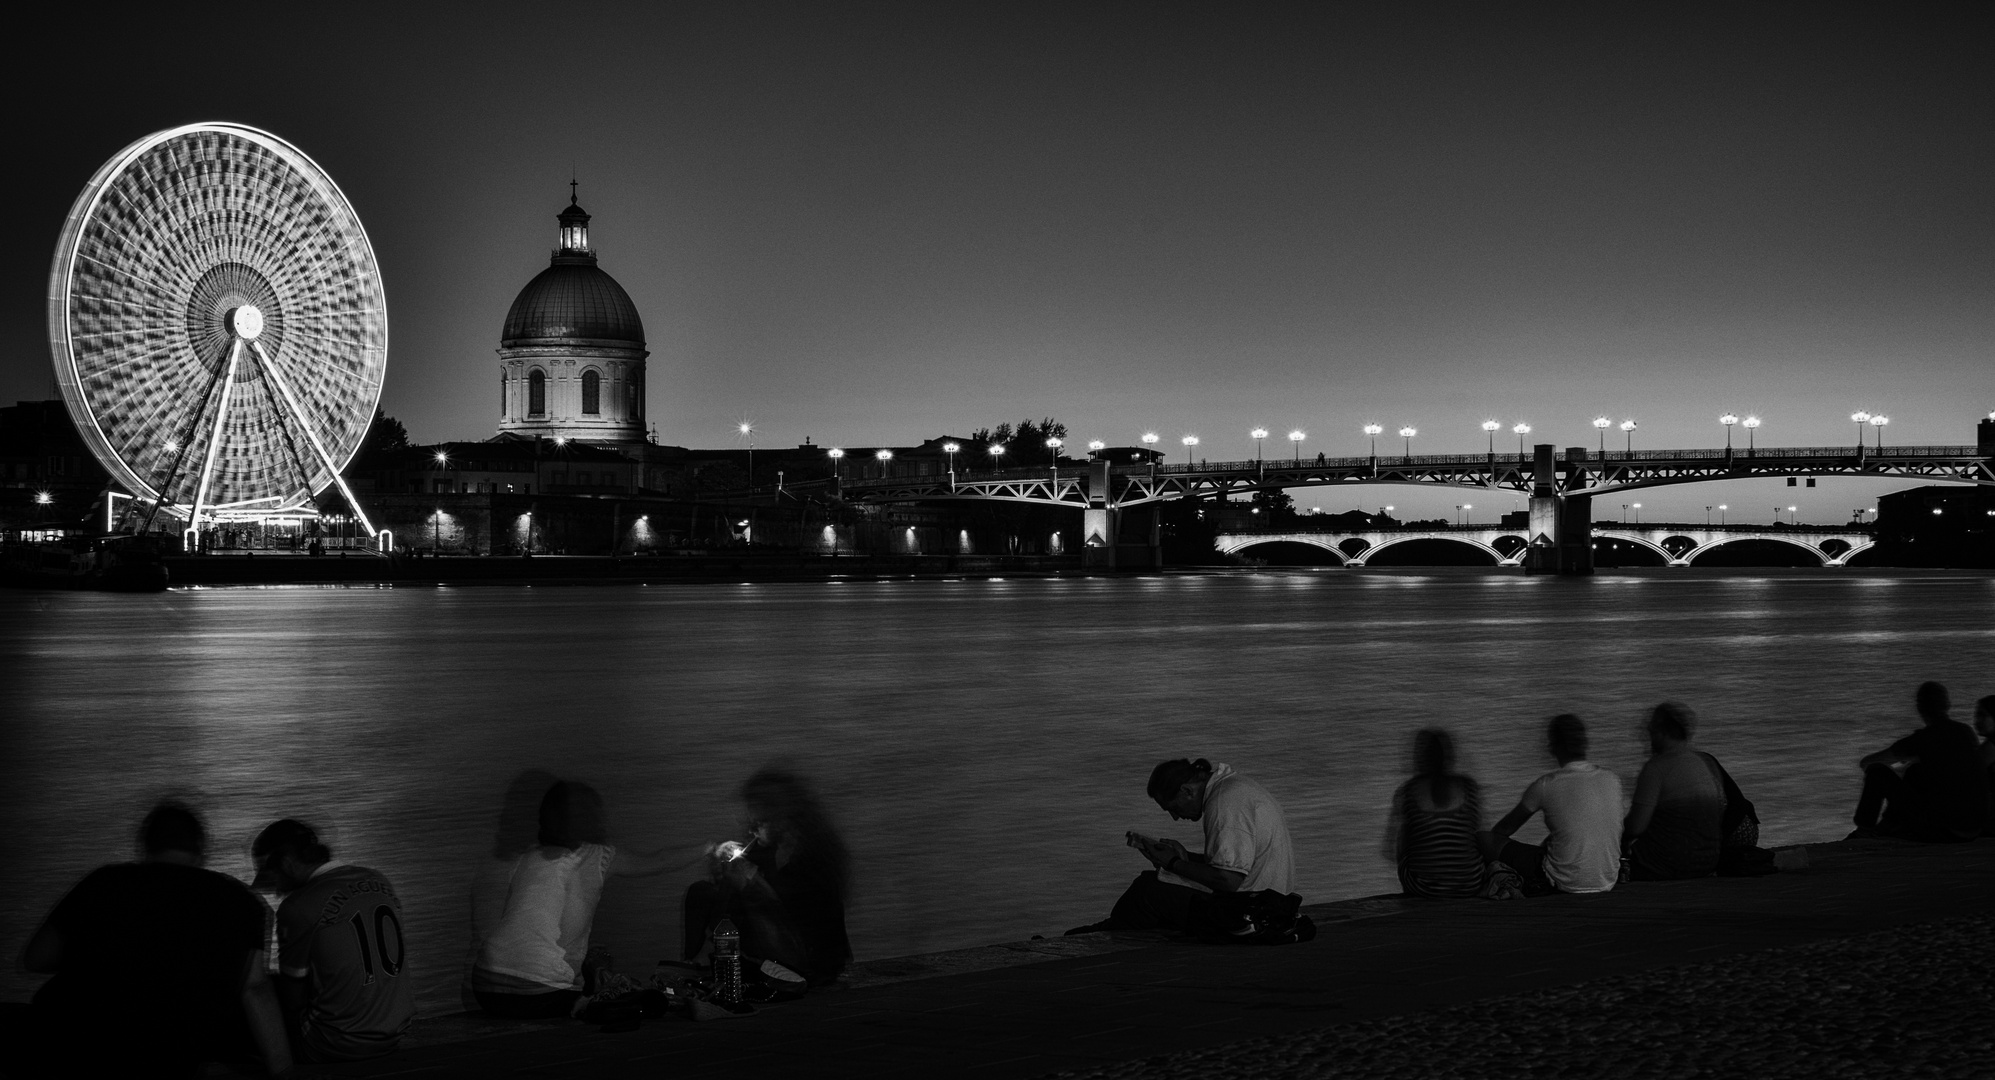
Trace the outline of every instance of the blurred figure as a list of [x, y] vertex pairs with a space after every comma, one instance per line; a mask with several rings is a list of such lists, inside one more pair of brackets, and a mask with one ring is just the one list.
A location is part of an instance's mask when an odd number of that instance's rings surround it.
[[[1597, 893], [1613, 890], [1619, 876], [1622, 786], [1617, 774], [1587, 762], [1588, 736], [1584, 722], [1574, 714], [1559, 714], [1548, 724], [1546, 749], [1560, 766], [1532, 781], [1514, 809], [1481, 837], [1486, 857], [1506, 863], [1524, 878], [1527, 896], [1552, 892]], [[1525, 845], [1509, 838], [1541, 809], [1549, 832], [1544, 845]]]
[[1633, 802], [1623, 826], [1623, 850], [1629, 857], [1635, 880], [1661, 880], [1709, 876], [1718, 871], [1726, 806], [1724, 787], [1715, 759], [1691, 749], [1697, 719], [1691, 709], [1675, 701], [1656, 705], [1646, 726], [1652, 754], [1638, 776]]
[[390, 882], [373, 870], [337, 861], [309, 826], [291, 818], [267, 825], [251, 847], [258, 869], [253, 888], [273, 890], [283, 896], [277, 914], [280, 978], [275, 982], [296, 1059], [310, 1063], [362, 1060], [393, 1052], [406, 1034], [414, 1014], [413, 980], [409, 976], [401, 904]]
[[1983, 697], [1977, 701], [1974, 714], [1974, 728], [1982, 739], [1979, 758], [1989, 789], [1988, 814], [1984, 831], [1985, 835], [1995, 835], [1995, 694]]
[[482, 945], [472, 973], [474, 996], [486, 1013], [511, 1019], [548, 1019], [568, 1016], [585, 991], [584, 967], [596, 907], [608, 875], [644, 876], [675, 868], [663, 855], [611, 846], [602, 796], [587, 784], [560, 780], [548, 787], [537, 809], [537, 844], [514, 860], [498, 921]]
[[1125, 840], [1156, 867], [1137, 876], [1111, 910], [1108, 920], [1067, 931], [1068, 935], [1096, 931], [1132, 931], [1231, 932], [1233, 903], [1223, 903], [1215, 897], [1268, 893], [1293, 899], [1286, 917], [1294, 918], [1294, 852], [1282, 809], [1266, 789], [1223, 763], [1215, 765], [1202, 758], [1165, 760], [1154, 768], [1146, 788], [1148, 796], [1173, 819], [1202, 823], [1205, 849], [1195, 854], [1173, 839], [1155, 839], [1130, 831]]
[[1480, 788], [1474, 779], [1456, 772], [1453, 737], [1444, 729], [1427, 727], [1416, 734], [1414, 745], [1415, 775], [1394, 793], [1390, 815], [1386, 856], [1396, 863], [1403, 889], [1409, 895], [1448, 898], [1480, 897], [1487, 879], [1486, 863], [1477, 838], [1483, 821]]
[[813, 987], [835, 982], [852, 958], [845, 921], [849, 892], [849, 851], [810, 785], [800, 775], [772, 766], [757, 772], [740, 789], [752, 836], [746, 844], [715, 845], [710, 862], [710, 880], [691, 884], [684, 899], [684, 956], [690, 960], [700, 956], [720, 919], [730, 918], [742, 934], [742, 954], [762, 965], [763, 974], [778, 983], [795, 983], [786, 973]]
[[[1915, 693], [1915, 707], [1925, 726], [1858, 763], [1866, 775], [1854, 819], [1857, 830], [1852, 836], [1883, 835], [1928, 842], [1956, 842], [1977, 839], [1988, 821], [1989, 779], [1974, 730], [1950, 718], [1950, 696], [1943, 684], [1928, 681]], [[1893, 766], [1906, 766], [1902, 776]]]
[[471, 975], [486, 939], [496, 930], [503, 916], [515, 865], [520, 856], [538, 846], [539, 806], [546, 793], [559, 779], [545, 770], [528, 769], [514, 777], [503, 794], [489, 852], [478, 860], [468, 888], [470, 935], [468, 955], [461, 961], [460, 997], [467, 1011], [479, 1010]]
[[266, 906], [236, 879], [203, 868], [207, 834], [198, 816], [185, 806], [166, 801], [147, 814], [140, 831], [141, 861], [101, 867], [86, 877], [55, 908], [27, 944], [22, 960], [27, 971], [54, 975], [35, 995], [33, 1010], [43, 1043], [39, 1064], [51, 1075], [195, 1076], [207, 1062], [262, 1069], [278, 1076], [292, 1067], [278, 1005], [265, 971]]

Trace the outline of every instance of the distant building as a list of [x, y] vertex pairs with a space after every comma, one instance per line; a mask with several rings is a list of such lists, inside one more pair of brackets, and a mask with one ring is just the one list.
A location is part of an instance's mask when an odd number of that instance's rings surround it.
[[39, 539], [52, 531], [60, 533], [88, 527], [87, 520], [109, 482], [109, 476], [80, 437], [63, 400], [27, 401], [0, 410], [0, 531], [12, 536], [32, 534]]
[[558, 245], [547, 267], [521, 290], [506, 316], [500, 347], [501, 390], [499, 436], [561, 439], [603, 443], [641, 443], [646, 439], [645, 390], [647, 349], [641, 319], [627, 292], [599, 266], [588, 237], [589, 216], [571, 195], [571, 204], [558, 215]]
[[1877, 547], [1867, 564], [1907, 567], [1995, 568], [1995, 488], [1937, 485], [1890, 493], [1878, 498]]

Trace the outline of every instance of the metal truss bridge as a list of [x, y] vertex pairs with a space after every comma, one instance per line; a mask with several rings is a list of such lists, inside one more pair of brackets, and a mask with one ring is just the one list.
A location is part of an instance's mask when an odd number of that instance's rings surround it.
[[965, 499], [1010, 501], [1062, 506], [1128, 508], [1183, 498], [1222, 498], [1263, 489], [1391, 484], [1543, 494], [1548, 451], [1558, 496], [1596, 495], [1661, 486], [1758, 477], [1831, 476], [1888, 478], [1995, 486], [1990, 456], [1974, 446], [1947, 446], [1770, 448], [1766, 450], [1666, 450], [1595, 453], [1586, 449], [1539, 446], [1535, 455], [1430, 455], [1115, 466], [1099, 462], [1076, 466], [846, 480], [837, 485], [846, 501], [872, 503]]
[[[1215, 539], [1216, 550], [1228, 554], [1248, 553], [1258, 545], [1280, 542], [1305, 544], [1333, 553], [1341, 564], [1359, 568], [1382, 551], [1407, 541], [1444, 540], [1479, 548], [1500, 566], [1522, 565], [1529, 550], [1529, 529], [1479, 525], [1426, 527], [1410, 526], [1364, 529], [1311, 528], [1306, 519], [1288, 528], [1222, 531]], [[1718, 526], [1677, 523], [1654, 523], [1637, 525], [1595, 526], [1591, 534], [1595, 542], [1619, 541], [1650, 550], [1661, 557], [1667, 566], [1691, 566], [1699, 556], [1733, 542], [1756, 540], [1775, 541], [1803, 549], [1829, 567], [1847, 565], [1849, 559], [1874, 545], [1873, 530], [1846, 526]]]

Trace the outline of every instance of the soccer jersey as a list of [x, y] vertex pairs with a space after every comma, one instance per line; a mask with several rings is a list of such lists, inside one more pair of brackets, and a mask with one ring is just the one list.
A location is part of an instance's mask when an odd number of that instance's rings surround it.
[[413, 984], [408, 971], [401, 906], [391, 884], [382, 875], [363, 867], [329, 863], [319, 869], [306, 885], [285, 897], [278, 912], [281, 969], [286, 976], [308, 979], [309, 999], [301, 1036], [314, 1052], [333, 1061], [372, 1057], [395, 1049], [413, 1018]]

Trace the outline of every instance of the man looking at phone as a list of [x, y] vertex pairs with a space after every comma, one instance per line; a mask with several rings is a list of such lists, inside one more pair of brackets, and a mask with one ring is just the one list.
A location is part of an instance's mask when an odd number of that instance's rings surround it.
[[1271, 892], [1283, 896], [1293, 893], [1293, 848], [1281, 807], [1265, 788], [1222, 763], [1215, 765], [1202, 758], [1160, 762], [1151, 774], [1146, 793], [1174, 820], [1199, 821], [1204, 831], [1203, 852], [1191, 852], [1175, 839], [1154, 839], [1132, 831], [1125, 839], [1156, 867], [1136, 877], [1104, 921], [1070, 931], [1185, 931], [1220, 925], [1215, 895]]

